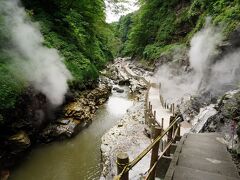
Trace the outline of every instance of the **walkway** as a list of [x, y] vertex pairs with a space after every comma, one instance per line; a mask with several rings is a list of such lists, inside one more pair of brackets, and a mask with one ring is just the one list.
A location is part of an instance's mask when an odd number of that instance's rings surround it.
[[[169, 111], [170, 110], [164, 108], [161, 103], [160, 98], [160, 92], [158, 84], [159, 84], [158, 80], [153, 77], [144, 77], [144, 79], [152, 84], [153, 84], [150, 88], [149, 92], [148, 93], [148, 102], [150, 102], [152, 106], [152, 110], [153, 112], [156, 111], [156, 121], [160, 124], [162, 125], [162, 119], [164, 119], [163, 128], [164, 130], [168, 128], [170, 119], [170, 116], [174, 115]], [[137, 77], [137, 75], [129, 68], [129, 64], [128, 64], [124, 66], [125, 69], [128, 73], [130, 75], [133, 77]]]
[[153, 111], [156, 111], [156, 120], [160, 125], [163, 117], [164, 120], [163, 125], [163, 128], [164, 130], [168, 128], [169, 126], [170, 116], [174, 115], [167, 109], [163, 108], [162, 103], [161, 105], [160, 98], [159, 87], [157, 87], [151, 86], [150, 91], [149, 89], [148, 102], [150, 102], [151, 103]]
[[221, 143], [221, 135], [214, 133], [204, 133], [200, 134], [192, 134], [184, 135], [181, 140], [173, 156], [173, 158], [167, 173], [164, 180], [226, 180], [239, 180], [240, 178], [238, 174], [237, 170], [225, 145]]

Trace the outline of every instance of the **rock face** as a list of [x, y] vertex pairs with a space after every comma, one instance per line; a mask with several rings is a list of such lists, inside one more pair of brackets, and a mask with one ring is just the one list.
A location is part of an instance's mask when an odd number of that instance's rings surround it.
[[229, 149], [233, 149], [234, 150], [239, 154], [240, 154], [240, 139], [239, 141], [240, 133], [240, 128], [239, 124], [240, 112], [239, 108], [240, 100], [240, 90], [233, 90], [235, 91], [230, 91], [228, 92], [218, 100], [218, 102], [216, 106], [218, 113], [209, 119], [204, 127], [204, 131], [211, 132], [221, 132], [223, 135], [225, 139], [225, 143], [226, 143]]
[[[21, 131], [16, 134], [8, 138], [8, 143], [16, 147], [18, 147], [21, 149], [25, 149], [29, 147], [31, 144], [31, 142], [28, 136], [24, 131]], [[15, 148], [17, 149], [19, 148]]]
[[7, 138], [5, 141], [1, 142], [0, 149], [0, 170], [4, 168], [9, 167], [15, 164], [18, 158], [20, 158], [30, 146], [31, 144], [30, 138], [29, 137], [26, 132], [22, 131], [20, 131], [16, 133]]
[[32, 144], [37, 143], [46, 143], [50, 142], [54, 140], [59, 140], [72, 137], [77, 134], [80, 130], [89, 125], [92, 121], [93, 116], [97, 109], [99, 105], [103, 104], [108, 98], [111, 92], [111, 87], [106, 84], [101, 84], [93, 90], [88, 90], [81, 92], [80, 96], [76, 96], [73, 98], [71, 98], [71, 102], [60, 108], [57, 120], [47, 120], [47, 114], [49, 110], [47, 112], [47, 101], [42, 95], [34, 94], [31, 96], [32, 93], [23, 97], [21, 102], [25, 102], [21, 108], [15, 112], [16, 116], [13, 117], [19, 117], [19, 119], [13, 118], [13, 123], [10, 121], [8, 125], [7, 123], [5, 128], [0, 129], [0, 173], [12, 167], [23, 158], [30, 149]]
[[41, 140], [45, 142], [49, 142], [55, 139], [58, 139], [69, 138], [75, 135], [82, 129], [90, 124], [95, 113], [98, 108], [98, 106], [103, 104], [108, 98], [111, 92], [111, 87], [103, 84], [93, 90], [86, 92], [79, 98], [77, 100], [66, 105], [63, 110], [63, 116], [45, 128], [41, 134]]

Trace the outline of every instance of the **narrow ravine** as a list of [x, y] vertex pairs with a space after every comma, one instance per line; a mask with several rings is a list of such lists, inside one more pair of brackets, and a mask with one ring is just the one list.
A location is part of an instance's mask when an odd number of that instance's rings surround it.
[[98, 110], [92, 124], [86, 129], [85, 129], [74, 138], [60, 142], [56, 142], [39, 147], [33, 150], [24, 162], [22, 162], [21, 166], [14, 170], [10, 176], [10, 180], [74, 180], [81, 179], [92, 180], [99, 179], [101, 172], [101, 154], [100, 150], [101, 138], [103, 134], [117, 123], [117, 121], [121, 119], [126, 112], [133, 104], [133, 100], [129, 94], [129, 87], [124, 87], [125, 92], [121, 94], [119, 93], [113, 92], [108, 101], [102, 106]]

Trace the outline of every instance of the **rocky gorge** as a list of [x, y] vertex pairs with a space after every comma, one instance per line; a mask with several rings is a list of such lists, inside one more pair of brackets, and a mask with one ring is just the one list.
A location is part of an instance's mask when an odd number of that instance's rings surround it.
[[95, 114], [99, 106], [106, 102], [111, 92], [112, 86], [107, 82], [103, 82], [99, 81], [95, 88], [79, 92], [67, 100], [63, 106], [56, 109], [52, 108], [48, 104], [44, 96], [35, 92], [33, 90], [29, 90], [19, 103], [19, 109], [16, 109], [12, 116], [18, 118], [17, 120], [8, 122], [8, 130], [1, 129], [0, 148], [0, 169], [3, 174], [20, 162], [28, 153], [33, 147], [43, 143], [48, 143], [54, 141], [73, 137], [82, 130], [90, 125]]

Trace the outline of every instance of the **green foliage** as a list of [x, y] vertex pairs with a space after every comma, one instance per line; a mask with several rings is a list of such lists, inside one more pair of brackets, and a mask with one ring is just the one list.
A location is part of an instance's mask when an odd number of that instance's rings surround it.
[[[22, 0], [23, 5], [26, 9], [26, 11], [32, 20], [38, 22], [45, 40], [44, 45], [51, 48], [56, 48], [63, 57], [67, 67], [71, 72], [74, 78], [70, 83], [69, 81], [70, 86], [75, 88], [80, 87], [85, 84], [98, 78], [99, 72], [105, 65], [108, 61], [113, 59], [113, 53], [116, 53], [116, 49], [113, 51], [110, 50], [118, 43], [113, 33], [111, 28], [105, 21], [105, 7], [104, 0], [83, 0], [79, 1], [75, 0], [37, 0], [33, 1], [29, 0]], [[19, 79], [20, 75], [15, 75], [11, 69], [11, 62], [12, 58], [8, 50], [11, 45], [9, 39], [9, 34], [6, 29], [1, 14], [0, 17], [0, 102], [1, 100], [0, 110], [11, 108], [14, 108], [17, 99], [28, 84], [21, 79]]]
[[113, 53], [110, 48], [114, 42], [113, 34], [109, 27], [105, 22], [104, 5], [104, 0], [89, 1], [91, 0], [74, 1], [66, 0], [62, 1], [52, 0], [48, 1], [42, 0], [33, 1], [25, 0], [24, 3], [27, 9], [34, 13], [33, 14], [32, 18], [41, 23], [41, 30], [45, 38], [45, 46], [52, 47], [58, 49], [60, 53], [64, 57], [66, 66], [68, 67], [74, 77], [74, 81], [82, 84], [89, 80], [95, 80], [98, 76], [98, 71], [101, 70], [108, 61], [113, 59]]
[[11, 65], [11, 59], [12, 59], [7, 52], [7, 47], [9, 47], [10, 46], [9, 41], [9, 34], [4, 25], [4, 22], [0, 15], [0, 103], [0, 111], [1, 111], [6, 108], [13, 108], [16, 102], [17, 97], [18, 97], [22, 90], [24, 86], [23, 82], [19, 79], [17, 79], [17, 76], [13, 74], [11, 70], [10, 71]]
[[[16, 102], [16, 100], [20, 93], [21, 93], [24, 86], [24, 85], [21, 81], [17, 79], [15, 75], [11, 73], [10, 69], [9, 71], [9, 66], [3, 63], [1, 63], [0, 66], [0, 90], [0, 110], [4, 109], [5, 108], [13, 108]], [[1, 56], [0, 60], [1, 61], [3, 60]], [[1, 55], [1, 52], [0, 54]]]
[[201, 29], [204, 25], [207, 17], [212, 17], [212, 22], [216, 25], [221, 25], [224, 29], [224, 34], [226, 37], [240, 25], [240, 5], [238, 0], [190, 0], [181, 0], [165, 1], [154, 0], [150, 1], [142, 1], [142, 6], [137, 12], [131, 15], [131, 23], [129, 27], [126, 22], [129, 17], [122, 17], [117, 26], [124, 28], [117, 28], [117, 32], [121, 31], [125, 35], [123, 38], [119, 37], [123, 44], [122, 48], [124, 53], [120, 53], [123, 55], [130, 55], [138, 57], [141, 59], [151, 60], [158, 59], [165, 49], [168, 51], [168, 47], [175, 44], [188, 44], [195, 33]]
[[113, 30], [115, 38], [116, 39], [118, 40], [117, 47], [117, 54], [116, 52], [115, 56], [125, 56], [129, 55], [129, 49], [128, 45], [129, 43], [128, 38], [129, 40], [130, 31], [132, 27], [133, 23], [133, 18], [134, 14], [132, 13], [129, 14], [121, 17], [118, 23], [112, 23], [111, 26]]
[[143, 54], [143, 58], [146, 59], [150, 60], [151, 61], [157, 60], [161, 55], [167, 55], [165, 56], [173, 54], [175, 50], [184, 48], [184, 45], [182, 44], [172, 44], [164, 46], [163, 46], [156, 44], [150, 44], [152, 45], [147, 45], [144, 50]]

